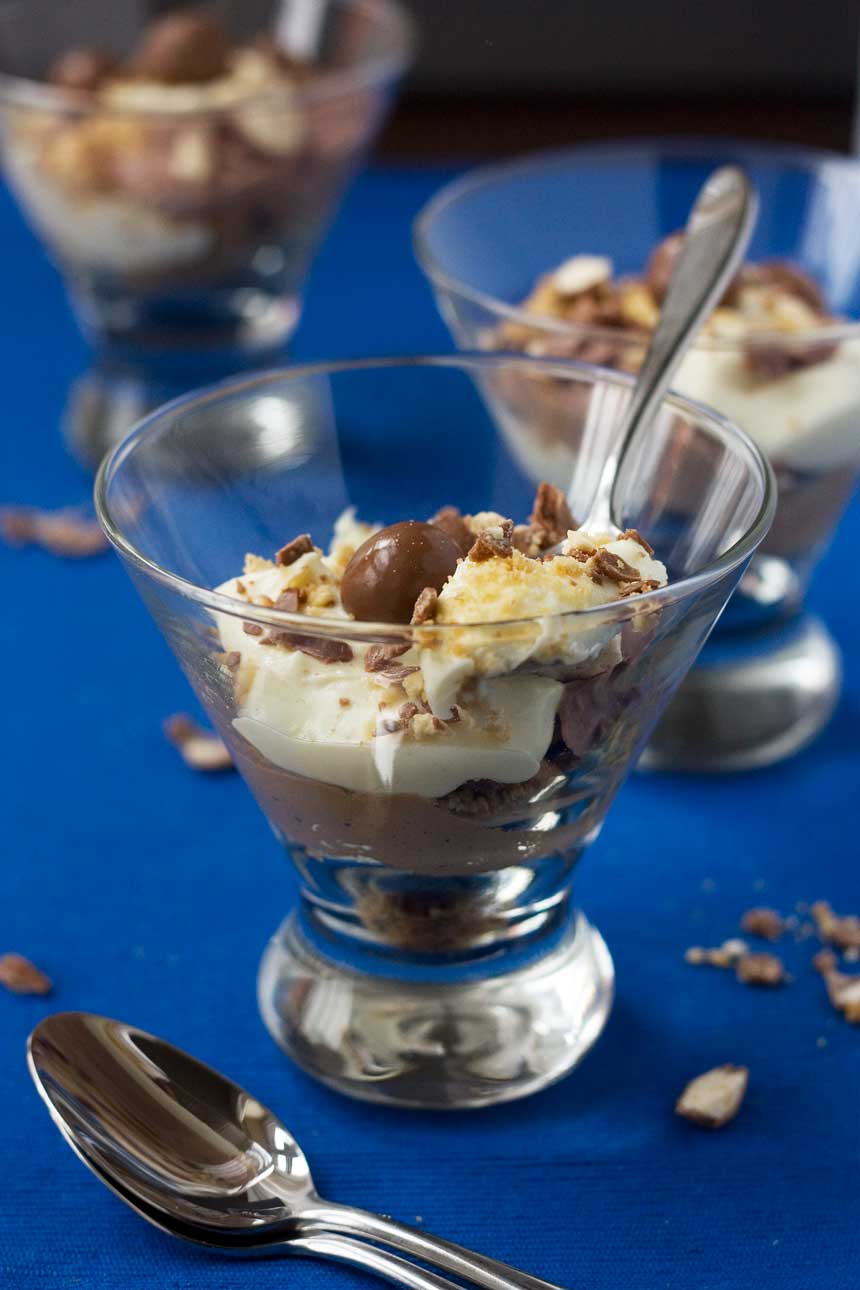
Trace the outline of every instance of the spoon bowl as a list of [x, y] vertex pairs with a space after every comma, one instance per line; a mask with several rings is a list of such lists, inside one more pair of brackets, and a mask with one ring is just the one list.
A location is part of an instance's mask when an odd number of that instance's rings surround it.
[[550, 1283], [431, 1235], [356, 1208], [323, 1201], [316, 1192], [306, 1157], [297, 1142], [276, 1116], [234, 1082], [164, 1040], [120, 1022], [80, 1011], [46, 1017], [34, 1030], [28, 1044], [28, 1063], [34, 1082], [64, 1138], [95, 1175], [143, 1217], [174, 1236], [224, 1249], [263, 1250], [279, 1246], [351, 1263], [418, 1290], [447, 1290], [451, 1283], [380, 1250], [372, 1242], [386, 1245], [489, 1290], [560, 1290]]

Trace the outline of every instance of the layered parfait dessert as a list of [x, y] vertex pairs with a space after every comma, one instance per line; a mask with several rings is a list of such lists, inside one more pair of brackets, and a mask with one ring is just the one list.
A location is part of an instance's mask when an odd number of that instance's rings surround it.
[[[541, 483], [530, 518], [521, 524], [493, 512], [465, 515], [447, 506], [428, 520], [408, 520], [383, 528], [360, 521], [350, 509], [339, 517], [327, 553], [302, 533], [270, 558], [249, 554], [242, 571], [217, 590], [250, 606], [281, 610], [293, 617], [270, 629], [237, 613], [218, 614], [222, 669], [232, 690], [224, 729], [241, 769], [271, 822], [293, 850], [313, 859], [373, 860], [396, 871], [438, 876], [487, 874], [553, 854], [574, 855], [593, 835], [625, 770], [648, 704], [661, 702], [661, 682], [637, 685], [637, 661], [659, 631], [661, 612], [652, 595], [667, 584], [667, 571], [642, 535], [632, 529], [620, 536], [579, 530], [562, 492]], [[403, 896], [404, 941], [412, 943], [427, 914], [426, 901], [410, 920], [414, 889]], [[378, 883], [364, 889], [366, 919], [391, 917], [389, 898], [380, 907]], [[378, 643], [350, 639], [349, 624], [381, 624]], [[458, 926], [452, 909], [445, 910], [446, 935]], [[383, 624], [400, 626], [389, 637]]]
[[[705, 326], [700, 339], [683, 361], [673, 385], [687, 396], [712, 406], [749, 433], [773, 462], [779, 486], [778, 516], [761, 550], [788, 559], [810, 556], [829, 536], [853, 488], [860, 456], [857, 410], [860, 399], [860, 364], [855, 346], [827, 336], [842, 321], [830, 312], [818, 283], [792, 262], [775, 260], [744, 265]], [[588, 254], [577, 255], [540, 278], [519, 308], [550, 321], [550, 328], [513, 320], [500, 324], [488, 338], [491, 348], [521, 350], [532, 355], [571, 358], [636, 373], [655, 325], [683, 235], [677, 232], [656, 245], [641, 275], [618, 277], [610, 258]], [[541, 398], [551, 415], [538, 415], [536, 433], [543, 432], [551, 454], [554, 425], [561, 440], [569, 439], [570, 409], [560, 405], [553, 417], [553, 394], [548, 387]], [[552, 323], [565, 324], [557, 333]]]
[[[8, 175], [37, 227], [64, 265], [144, 290], [166, 286], [208, 284], [257, 260], [255, 269], [294, 277], [304, 266], [347, 168], [379, 117], [379, 95], [370, 87], [336, 95], [324, 94], [326, 68], [293, 55], [269, 35], [235, 42], [213, 11], [195, 7], [151, 20], [127, 54], [93, 47], [66, 49], [43, 74], [53, 92], [32, 102], [13, 98], [5, 111], [4, 150]], [[268, 260], [262, 263], [260, 248], [269, 245]]]

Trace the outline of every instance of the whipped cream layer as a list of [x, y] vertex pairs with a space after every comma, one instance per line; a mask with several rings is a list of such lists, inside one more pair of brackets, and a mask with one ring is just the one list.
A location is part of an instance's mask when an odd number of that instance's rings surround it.
[[801, 471], [820, 471], [860, 462], [860, 342], [843, 342], [831, 358], [766, 381], [754, 376], [748, 370], [740, 351], [699, 348], [691, 351], [683, 361], [673, 384], [679, 391], [714, 408], [745, 430], [771, 459]]
[[[514, 785], [533, 778], [552, 742], [565, 680], [609, 670], [620, 661], [620, 623], [587, 624], [564, 614], [666, 584], [666, 570], [638, 536], [591, 535], [570, 530], [559, 555], [540, 560], [508, 547], [502, 556], [461, 559], [438, 595], [434, 621], [413, 626], [413, 643], [395, 643], [389, 658], [385, 648], [350, 639], [339, 588], [344, 572], [358, 546], [378, 530], [358, 522], [350, 510], [339, 518], [329, 554], [313, 547], [285, 565], [249, 556], [243, 574], [224, 583], [216, 590], [249, 604], [286, 607], [299, 597], [308, 617], [307, 638], [274, 634], [233, 614], [217, 615], [221, 643], [234, 674], [237, 706], [234, 729], [272, 763], [286, 771], [354, 791], [441, 797], [473, 779]], [[315, 617], [344, 622], [344, 634], [331, 657], [319, 657], [321, 637], [313, 637]], [[465, 518], [475, 531], [498, 541], [505, 521], [491, 513]]]

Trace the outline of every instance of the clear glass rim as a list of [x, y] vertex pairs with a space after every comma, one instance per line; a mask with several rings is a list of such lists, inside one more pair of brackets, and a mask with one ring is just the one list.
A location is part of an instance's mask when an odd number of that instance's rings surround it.
[[97, 517], [109, 541], [128, 564], [157, 583], [213, 611], [280, 628], [289, 627], [322, 636], [358, 639], [399, 638], [423, 630], [433, 633], [521, 626], [549, 620], [589, 620], [610, 614], [623, 620], [696, 594], [751, 556], [770, 526], [776, 507], [776, 483], [770, 464], [748, 434], [715, 411], [674, 392], [664, 402], [692, 421], [704, 422], [726, 442], [740, 443], [760, 472], [763, 496], [757, 515], [744, 534], [727, 551], [695, 573], [650, 592], [597, 606], [554, 614], [476, 623], [431, 624], [422, 629], [408, 624], [374, 623], [314, 616], [255, 606], [187, 580], [154, 562], [135, 547], [111, 512], [107, 493], [116, 475], [138, 446], [178, 413], [216, 403], [227, 396], [264, 390], [287, 380], [354, 372], [404, 368], [441, 368], [469, 372], [474, 369], [524, 368], [533, 373], [570, 379], [585, 377], [592, 386], [599, 381], [622, 388], [635, 384], [631, 376], [585, 363], [511, 355], [466, 352], [447, 356], [412, 356], [312, 362], [227, 380], [173, 400], [145, 417], [101, 462], [93, 489]]
[[[689, 137], [605, 141], [531, 153], [507, 161], [476, 167], [443, 186], [419, 211], [413, 222], [412, 237], [413, 251], [419, 266], [434, 286], [478, 305], [501, 321], [512, 322], [556, 336], [606, 340], [642, 346], [642, 332], [577, 323], [527, 311], [479, 289], [445, 270], [429, 248], [429, 234], [436, 217], [461, 199], [501, 181], [568, 162], [601, 159], [608, 163], [632, 156], [664, 155], [669, 158], [694, 152], [699, 158], [717, 163], [730, 153], [736, 160], [765, 165], [784, 163], [811, 169], [825, 165], [860, 170], [860, 160], [839, 153], [775, 144], [735, 142], [729, 139]], [[860, 321], [840, 321], [790, 333], [775, 331], [755, 333], [756, 344], [831, 343], [860, 338]], [[746, 343], [723, 337], [698, 337], [694, 348], [704, 351], [739, 352]]]
[[[389, 34], [389, 48], [348, 67], [319, 73], [310, 84], [294, 86], [295, 101], [310, 103], [332, 99], [369, 87], [383, 85], [397, 79], [411, 62], [416, 40], [416, 28], [413, 20], [397, 0], [332, 0], [338, 7], [364, 12]], [[68, 117], [94, 115], [171, 122], [219, 118], [241, 107], [263, 104], [270, 100], [278, 103], [278, 89], [269, 89], [244, 97], [235, 105], [174, 110], [141, 109], [132, 107], [112, 108], [94, 101], [75, 101], [60, 88], [40, 81], [5, 73], [0, 68], [0, 101], [22, 108], [59, 112]], [[7, 9], [25, 9], [28, 0], [15, 0]]]

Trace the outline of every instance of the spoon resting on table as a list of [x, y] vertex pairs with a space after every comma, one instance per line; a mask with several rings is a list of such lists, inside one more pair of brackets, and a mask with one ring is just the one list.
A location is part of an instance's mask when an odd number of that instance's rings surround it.
[[[620, 472], [634, 442], [644, 433], [660, 407], [673, 376], [707, 316], [719, 302], [743, 260], [755, 222], [759, 201], [749, 178], [737, 167], [725, 166], [712, 173], [702, 187], [691, 210], [661, 308], [660, 316], [610, 450], [602, 465], [588, 514], [579, 525], [581, 532], [622, 535], [615, 519], [615, 489]], [[581, 494], [578, 479], [571, 493]], [[561, 549], [561, 544], [548, 553], [553, 554]]]
[[413, 1290], [459, 1290], [453, 1283], [378, 1248], [385, 1245], [486, 1290], [562, 1290], [550, 1283], [436, 1237], [363, 1210], [324, 1201], [316, 1192], [306, 1157], [292, 1135], [277, 1117], [229, 1079], [163, 1040], [122, 1023], [87, 1013], [69, 1012], [50, 1015], [35, 1028], [28, 1043], [28, 1064], [33, 1080], [63, 1136], [90, 1170], [147, 1220], [175, 1236], [218, 1248], [249, 1252], [282, 1250], [334, 1258], [365, 1268]]

